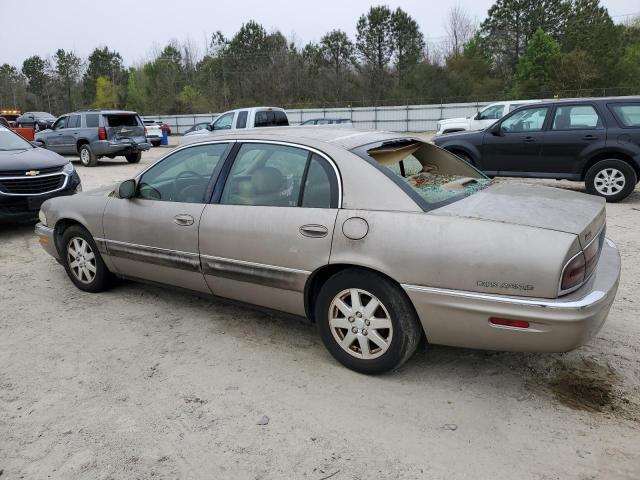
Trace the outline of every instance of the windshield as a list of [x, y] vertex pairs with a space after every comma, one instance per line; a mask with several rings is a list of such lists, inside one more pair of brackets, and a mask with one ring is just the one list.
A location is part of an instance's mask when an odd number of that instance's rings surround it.
[[487, 187], [493, 182], [482, 173], [456, 156], [433, 145], [410, 139], [402, 139], [373, 146], [367, 146], [353, 151], [364, 158], [374, 162], [426, 210], [437, 208], [467, 197], [478, 191]]
[[0, 151], [26, 150], [34, 147], [30, 143], [18, 135], [4, 127], [0, 126]]

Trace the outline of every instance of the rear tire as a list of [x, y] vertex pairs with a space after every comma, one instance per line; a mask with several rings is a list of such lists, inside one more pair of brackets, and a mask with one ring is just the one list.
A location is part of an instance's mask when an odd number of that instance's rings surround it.
[[159, 147], [161, 145], [161, 141], [155, 141], [151, 142], [153, 147]]
[[614, 203], [622, 200], [632, 193], [638, 181], [636, 173], [632, 166], [622, 160], [616, 159], [606, 159], [598, 162], [589, 169], [585, 177], [585, 186], [588, 193], [605, 198], [607, 202]]
[[83, 166], [88, 167], [93, 167], [97, 166], [98, 162], [98, 158], [92, 151], [88, 144], [84, 144], [80, 146], [79, 151], [80, 160]]
[[108, 289], [112, 284], [113, 276], [106, 266], [90, 233], [83, 227], [75, 225], [65, 229], [62, 238], [62, 262], [69, 277], [76, 287], [87, 292], [96, 293]]
[[348, 368], [361, 373], [376, 374], [399, 368], [414, 354], [422, 337], [422, 329], [413, 306], [403, 290], [394, 282], [380, 274], [356, 268], [350, 268], [334, 275], [323, 285], [318, 295], [315, 310], [315, 317], [323, 343], [335, 359]]
[[138, 152], [134, 154], [125, 155], [126, 160], [130, 163], [139, 163], [141, 159], [142, 155], [142, 153], [140, 152]]

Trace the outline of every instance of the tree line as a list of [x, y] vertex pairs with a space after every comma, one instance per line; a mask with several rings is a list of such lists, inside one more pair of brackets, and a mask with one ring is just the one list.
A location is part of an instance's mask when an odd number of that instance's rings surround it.
[[85, 59], [61, 48], [46, 58], [36, 55], [26, 58], [20, 66], [0, 65], [0, 107], [47, 111], [58, 114], [80, 108], [127, 108], [145, 114], [173, 114], [223, 111], [230, 108], [263, 104], [290, 107], [357, 106], [448, 101], [496, 100], [503, 98], [539, 98], [640, 93], [640, 17], [616, 22], [598, 0], [496, 0], [483, 20], [477, 24], [460, 6], [451, 7], [445, 20], [445, 37], [428, 43], [416, 20], [400, 8], [372, 7], [357, 20], [355, 39], [340, 30], [329, 31], [317, 42], [299, 46], [278, 31], [269, 32], [256, 21], [248, 21], [229, 39], [219, 31], [213, 34], [203, 55], [189, 42], [172, 41], [147, 61], [127, 68], [120, 54], [105, 46], [97, 48]]

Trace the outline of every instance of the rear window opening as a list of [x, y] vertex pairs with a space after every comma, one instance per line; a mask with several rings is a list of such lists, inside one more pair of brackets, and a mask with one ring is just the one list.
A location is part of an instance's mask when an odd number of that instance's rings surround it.
[[140, 126], [137, 115], [125, 114], [107, 114], [109, 115], [104, 115], [105, 123], [108, 127], [120, 127], [124, 126], [129, 127]]
[[284, 112], [279, 110], [262, 110], [255, 113], [255, 127], [287, 126], [289, 126], [288, 118]]
[[372, 160], [389, 176], [408, 192], [426, 210], [437, 208], [461, 199], [487, 187], [492, 183], [484, 174], [454, 155], [428, 143], [409, 139], [390, 142], [385, 142], [371, 148], [366, 148], [357, 153]]

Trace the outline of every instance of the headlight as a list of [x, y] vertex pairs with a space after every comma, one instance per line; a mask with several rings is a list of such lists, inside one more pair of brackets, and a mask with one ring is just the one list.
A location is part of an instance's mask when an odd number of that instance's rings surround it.
[[63, 168], [63, 173], [70, 174], [74, 172], [74, 168], [72, 163], [70, 162], [66, 163]]
[[39, 212], [38, 217], [41, 223], [46, 226], [47, 225], [47, 221], [45, 213], [41, 210], [39, 210]]

